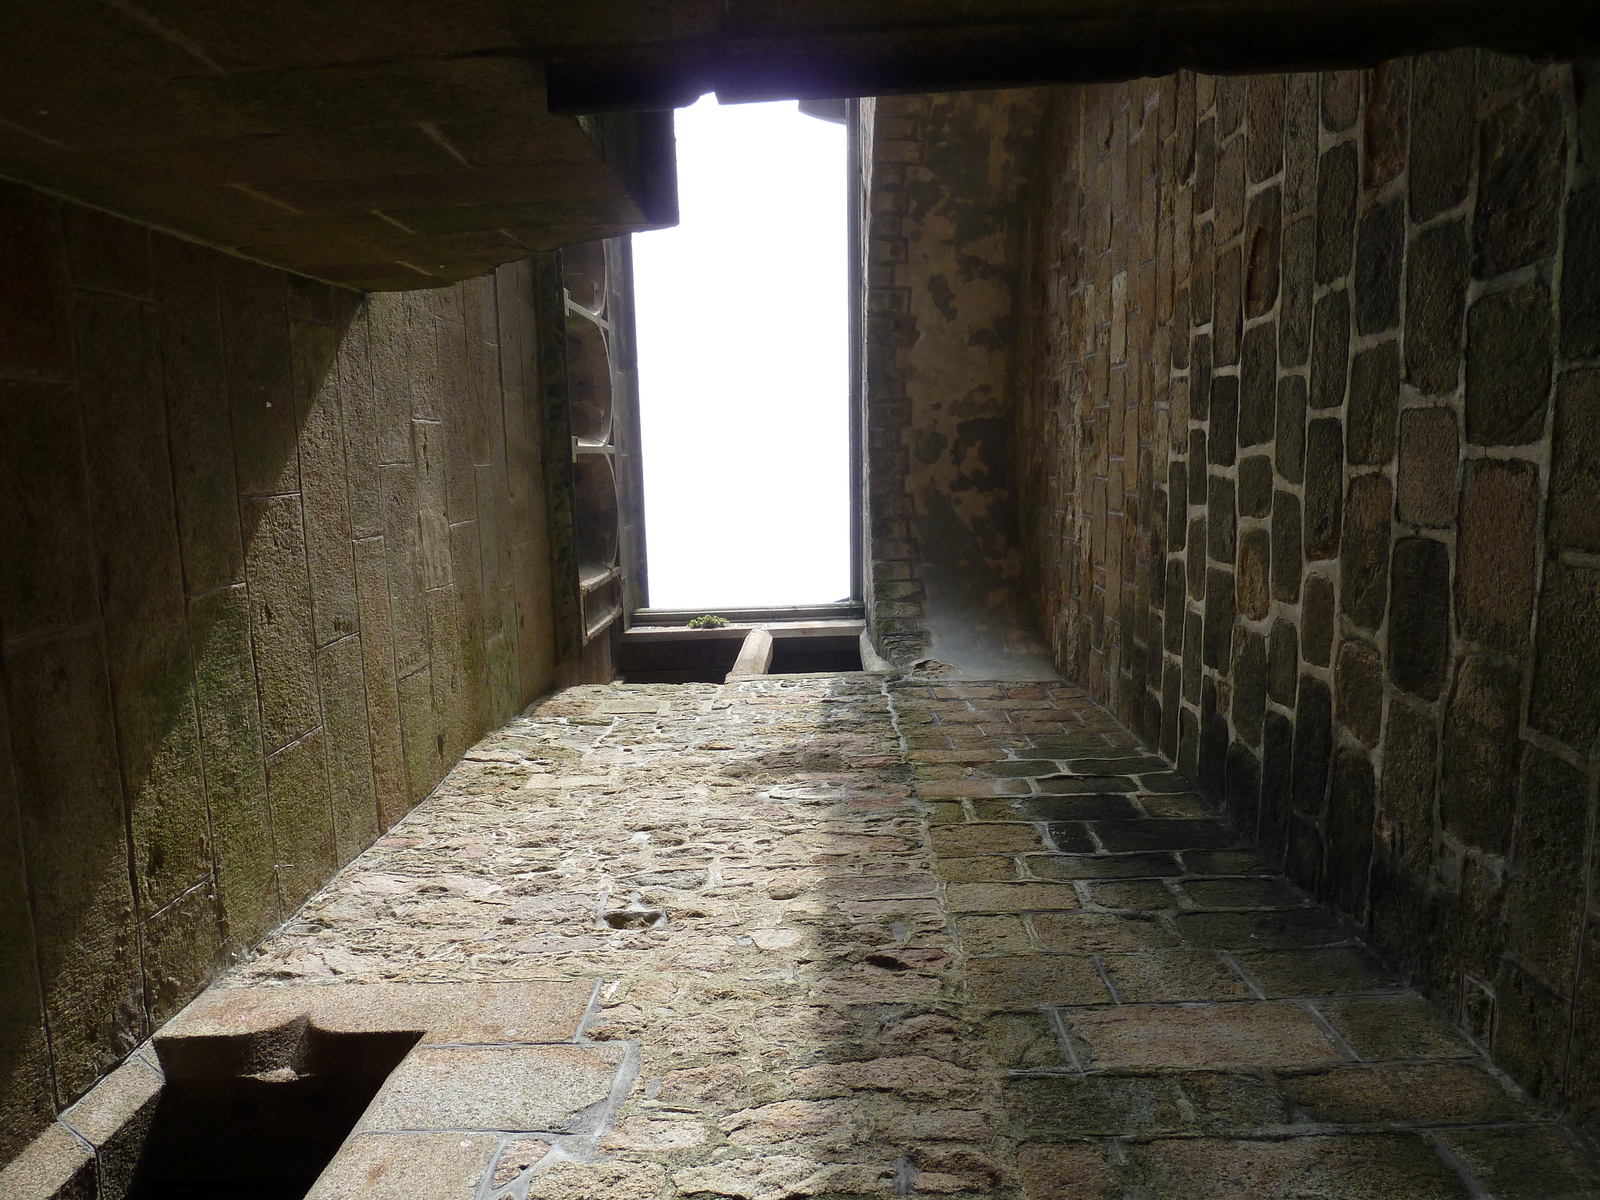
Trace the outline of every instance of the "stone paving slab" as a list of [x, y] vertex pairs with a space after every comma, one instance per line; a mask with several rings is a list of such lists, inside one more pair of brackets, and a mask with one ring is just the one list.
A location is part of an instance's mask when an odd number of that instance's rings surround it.
[[[1592, 1158], [1363, 943], [1362, 933], [1300, 893], [1078, 688], [1049, 684], [947, 685], [856, 675], [651, 687], [577, 687], [555, 695], [475, 748], [430, 799], [344, 872], [224, 982], [237, 995], [330, 995], [397, 989], [380, 1007], [395, 1021], [441, 984], [509, 990], [550, 1019], [496, 1019], [496, 1029], [540, 1029], [552, 1038], [495, 1036], [496, 1047], [419, 1046], [378, 1101], [352, 1139], [313, 1196], [400, 1195], [395, 1173], [413, 1169], [430, 1196], [528, 1200], [925, 1196], [1073, 1200], [1600, 1196]], [[473, 1057], [504, 1055], [502, 1071]]]

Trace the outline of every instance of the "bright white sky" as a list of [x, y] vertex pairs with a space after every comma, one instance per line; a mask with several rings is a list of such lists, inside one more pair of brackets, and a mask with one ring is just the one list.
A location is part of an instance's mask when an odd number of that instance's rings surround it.
[[822, 603], [847, 598], [849, 590], [848, 486], [847, 203], [845, 127], [800, 114], [795, 102], [719, 106], [711, 95], [676, 114], [681, 225], [633, 238], [650, 607], [700, 608]]

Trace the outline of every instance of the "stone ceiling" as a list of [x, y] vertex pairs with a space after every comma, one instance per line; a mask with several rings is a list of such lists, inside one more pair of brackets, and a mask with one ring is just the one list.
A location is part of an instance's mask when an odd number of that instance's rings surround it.
[[1142, 76], [1185, 66], [1217, 70], [1356, 63], [1411, 51], [1474, 43], [1539, 55], [1600, 52], [1594, 18], [1567, 0], [1346, 0], [1309, 6], [1302, 0], [1161, 0], [1132, 7], [1123, 0], [874, 0], [598, 0], [580, 5], [550, 1], [278, 0], [19, 0], [0, 11], [0, 174], [271, 264], [351, 287], [389, 291], [447, 284], [540, 249], [675, 223], [676, 185], [669, 110], [713, 89], [724, 99], [857, 95]]
[[661, 113], [579, 117], [548, 114], [541, 70], [525, 49], [526, 36], [500, 3], [183, 4], [162, 0], [137, 7], [119, 0], [29, 0], [0, 14], [0, 174], [265, 262], [339, 284], [379, 291], [445, 285], [541, 249], [675, 223], [677, 216], [670, 115]]

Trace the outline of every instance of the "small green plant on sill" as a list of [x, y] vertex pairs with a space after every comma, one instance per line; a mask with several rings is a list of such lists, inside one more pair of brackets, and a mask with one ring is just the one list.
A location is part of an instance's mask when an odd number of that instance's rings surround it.
[[724, 628], [730, 625], [730, 620], [721, 616], [710, 614], [705, 614], [692, 619], [686, 624], [689, 629], [709, 629]]

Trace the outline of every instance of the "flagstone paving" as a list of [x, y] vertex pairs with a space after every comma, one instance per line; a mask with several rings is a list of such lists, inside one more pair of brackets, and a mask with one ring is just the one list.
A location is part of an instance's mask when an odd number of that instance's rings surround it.
[[401, 1087], [402, 1065], [313, 1197], [410, 1195], [423, 1177], [440, 1193], [541, 1200], [912, 1195], [1080, 1200], [1600, 1196], [1600, 1176], [1565, 1130], [1509, 1086], [1478, 1050], [1363, 944], [1361, 934], [1280, 877], [1169, 769], [1072, 685], [938, 685], [886, 676], [761, 678], [723, 686], [579, 687], [557, 694], [474, 749], [434, 796], [346, 870], [221, 986], [235, 988], [550, 981], [593, 985], [593, 998], [570, 1042], [612, 1046], [575, 1066], [559, 1055], [516, 1048], [534, 1067], [489, 1071], [496, 1048], [425, 1049], [454, 1084]]

